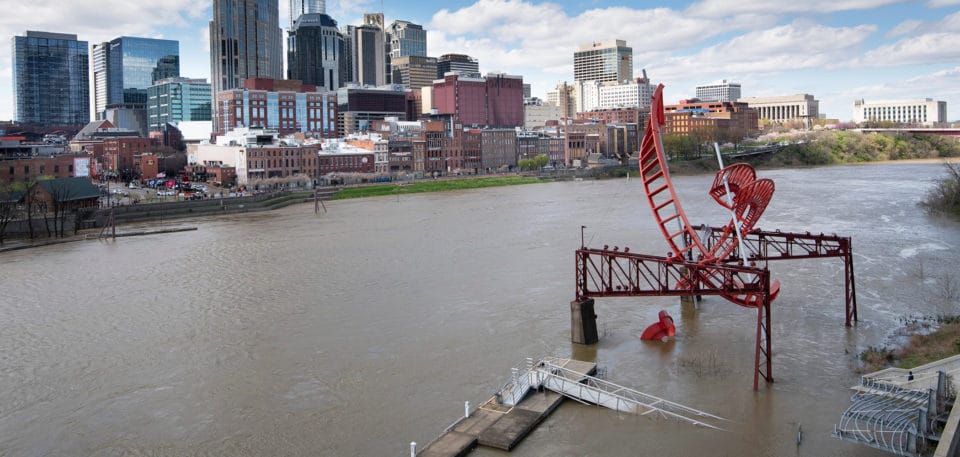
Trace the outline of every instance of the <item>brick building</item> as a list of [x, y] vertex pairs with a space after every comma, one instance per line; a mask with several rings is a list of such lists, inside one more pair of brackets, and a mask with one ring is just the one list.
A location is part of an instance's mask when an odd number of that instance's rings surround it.
[[494, 172], [499, 170], [516, 168], [517, 162], [517, 138], [516, 131], [512, 129], [483, 129], [481, 132], [481, 166], [488, 172]]
[[467, 127], [522, 127], [524, 123], [523, 88], [522, 77], [502, 74], [489, 74], [483, 78], [471, 77], [456, 73], [447, 73], [442, 80], [435, 81], [431, 93], [432, 108], [440, 114], [452, 115], [454, 123]]
[[736, 102], [703, 102], [696, 101], [682, 101], [678, 104], [664, 106], [665, 122], [665, 134], [673, 134], [686, 135], [697, 129], [716, 127], [722, 136], [733, 134], [742, 137], [759, 131], [759, 118], [757, 110], [748, 107], [748, 103]]
[[75, 176], [75, 159], [80, 158], [89, 162], [89, 157], [85, 155], [64, 154], [56, 156], [42, 157], [28, 157], [0, 158], [0, 180], [7, 182], [19, 182], [36, 180], [41, 177], [68, 178]]
[[275, 129], [282, 135], [301, 133], [312, 133], [323, 138], [337, 138], [337, 126], [338, 110], [337, 95], [333, 92], [317, 92], [316, 86], [303, 84], [297, 80], [280, 80], [256, 78], [245, 79], [243, 88], [222, 91], [217, 94], [217, 104], [220, 117], [214, 127], [214, 133], [222, 134], [240, 127], [255, 127]]

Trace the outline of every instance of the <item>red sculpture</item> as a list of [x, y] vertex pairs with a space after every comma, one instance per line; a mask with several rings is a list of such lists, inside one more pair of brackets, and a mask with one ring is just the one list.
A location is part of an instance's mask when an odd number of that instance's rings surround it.
[[675, 327], [672, 317], [664, 310], [659, 311], [659, 321], [647, 327], [640, 337], [643, 340], [657, 340], [666, 341], [675, 335]]

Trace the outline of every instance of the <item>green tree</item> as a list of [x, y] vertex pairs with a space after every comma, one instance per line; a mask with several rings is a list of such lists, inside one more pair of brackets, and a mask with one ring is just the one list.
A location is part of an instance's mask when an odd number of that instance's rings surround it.
[[549, 159], [547, 155], [543, 154], [539, 154], [531, 160], [533, 160], [534, 164], [537, 168], [542, 168], [548, 164], [549, 163]]

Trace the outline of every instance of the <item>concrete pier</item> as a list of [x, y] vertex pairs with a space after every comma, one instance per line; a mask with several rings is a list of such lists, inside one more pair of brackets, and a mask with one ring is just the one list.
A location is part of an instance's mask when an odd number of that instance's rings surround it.
[[594, 299], [590, 298], [583, 301], [573, 301], [570, 303], [571, 313], [571, 340], [575, 343], [588, 345], [597, 343], [599, 341], [596, 322], [597, 316], [594, 311]]

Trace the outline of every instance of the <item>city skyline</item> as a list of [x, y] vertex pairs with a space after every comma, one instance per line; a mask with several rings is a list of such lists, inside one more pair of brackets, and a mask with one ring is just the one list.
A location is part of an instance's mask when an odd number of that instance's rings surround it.
[[[584, 43], [622, 39], [634, 50], [634, 74], [645, 68], [653, 83], [664, 83], [667, 103], [694, 96], [696, 86], [724, 79], [742, 84], [744, 97], [811, 94], [821, 101], [820, 109], [828, 118], [851, 120], [854, 100], [876, 101], [927, 98], [947, 101], [949, 121], [960, 119], [960, 0], [893, 1], [883, 0], [814, 1], [790, 6], [750, 0], [733, 3], [720, 0], [689, 2], [662, 2], [659, 7], [642, 8], [626, 7], [607, 0], [550, 2], [511, 0], [457, 0], [445, 2], [382, 2], [387, 24], [399, 19], [422, 25], [427, 31], [427, 48], [432, 58], [449, 53], [465, 54], [479, 60], [481, 73], [500, 71], [520, 76], [533, 85], [533, 95], [543, 98], [559, 81], [573, 82], [573, 53]], [[0, 32], [9, 39], [28, 30], [76, 34], [79, 40], [96, 43], [123, 36], [180, 40], [182, 77], [210, 79], [208, 24], [212, 16], [211, 1], [172, 0], [117, 3], [109, 8], [96, 7], [94, 1], [59, 2], [40, 0], [27, 4], [4, 1], [11, 20], [0, 22]], [[327, 1], [325, 10], [340, 25], [361, 25], [364, 13], [380, 11], [381, 1]], [[13, 119], [10, 46], [0, 47], [0, 120]], [[279, 0], [279, 25], [287, 35], [290, 1]]]

